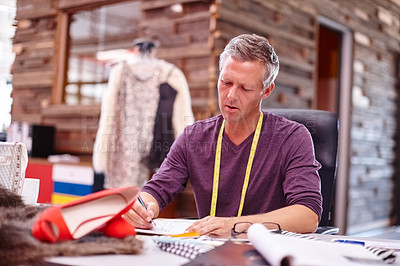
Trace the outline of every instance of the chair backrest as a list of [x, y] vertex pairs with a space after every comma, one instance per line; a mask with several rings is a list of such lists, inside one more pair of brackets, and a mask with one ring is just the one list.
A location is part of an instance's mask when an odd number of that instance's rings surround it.
[[310, 132], [313, 140], [316, 158], [322, 166], [319, 172], [321, 180], [321, 191], [323, 199], [323, 211], [319, 226], [329, 226], [331, 205], [336, 181], [337, 158], [338, 144], [338, 137], [339, 123], [337, 115], [327, 111], [303, 109], [266, 109], [266, 111], [285, 117], [290, 120], [303, 124]]
[[22, 143], [14, 142], [0, 142], [0, 185], [10, 190], [21, 196], [23, 187], [25, 175], [25, 171], [28, 163], [28, 158], [26, 146]]

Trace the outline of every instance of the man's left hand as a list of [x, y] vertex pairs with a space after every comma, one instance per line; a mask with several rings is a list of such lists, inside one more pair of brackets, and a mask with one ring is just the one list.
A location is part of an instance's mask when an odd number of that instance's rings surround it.
[[235, 222], [234, 217], [216, 217], [208, 216], [198, 221], [197, 221], [187, 228], [185, 232], [190, 232], [195, 231], [202, 235], [207, 235], [211, 237], [218, 238], [231, 238], [231, 231], [233, 226]]

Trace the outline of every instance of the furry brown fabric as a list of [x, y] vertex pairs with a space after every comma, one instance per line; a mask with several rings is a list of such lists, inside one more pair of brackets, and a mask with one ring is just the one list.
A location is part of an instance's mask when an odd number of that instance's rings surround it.
[[29, 206], [24, 204], [21, 197], [0, 186], [0, 266], [4, 265], [42, 265], [43, 259], [47, 257], [58, 256], [75, 256], [101, 254], [135, 254], [141, 251], [142, 246], [142, 242], [133, 236], [128, 236], [123, 239], [119, 239], [108, 237], [99, 232], [93, 232], [81, 238], [82, 239], [53, 243], [44, 243], [37, 240], [32, 236], [31, 229], [33, 224], [46, 207], [34, 206]]

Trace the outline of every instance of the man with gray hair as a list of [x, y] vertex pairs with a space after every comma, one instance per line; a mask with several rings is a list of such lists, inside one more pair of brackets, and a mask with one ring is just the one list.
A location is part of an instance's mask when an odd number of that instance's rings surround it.
[[228, 237], [237, 223], [264, 223], [270, 229], [278, 227], [284, 230], [302, 233], [310, 233], [316, 230], [322, 210], [322, 200], [318, 170], [321, 166], [315, 159], [312, 139], [309, 132], [304, 126], [268, 112], [261, 111], [261, 102], [271, 94], [275, 86], [274, 82], [279, 70], [279, 60], [273, 48], [266, 38], [253, 34], [243, 34], [232, 39], [226, 47], [220, 57], [220, 73], [218, 81], [218, 100], [221, 114], [215, 117], [199, 121], [187, 127], [175, 142], [159, 170], [143, 188], [141, 194], [146, 206], [147, 210], [136, 202], [133, 207], [124, 217], [138, 228], [152, 228], [151, 220], [158, 216], [161, 209], [171, 202], [176, 194], [183, 191], [188, 181], [192, 184], [199, 219], [186, 230], [215, 237]]

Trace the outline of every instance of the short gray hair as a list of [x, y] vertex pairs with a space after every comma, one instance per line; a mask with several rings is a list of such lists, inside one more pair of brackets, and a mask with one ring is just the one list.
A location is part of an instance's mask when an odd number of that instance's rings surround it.
[[263, 90], [269, 87], [275, 80], [278, 74], [279, 70], [279, 62], [278, 57], [269, 42], [266, 38], [255, 34], [243, 34], [234, 38], [229, 42], [220, 56], [219, 63], [219, 70], [221, 71], [224, 65], [226, 60], [229, 56], [233, 57], [238, 60], [243, 61], [259, 61], [265, 64], [265, 71], [264, 76], [262, 81], [263, 85]]

